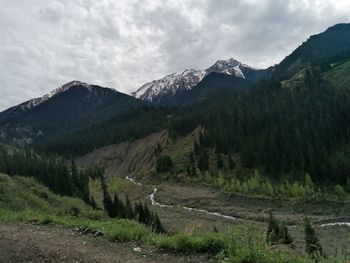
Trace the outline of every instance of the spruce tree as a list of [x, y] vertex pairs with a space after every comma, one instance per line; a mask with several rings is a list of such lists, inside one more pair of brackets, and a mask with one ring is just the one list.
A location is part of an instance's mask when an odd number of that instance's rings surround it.
[[155, 213], [154, 220], [155, 220], [154, 225], [154, 232], [159, 233], [166, 233], [166, 232], [163, 226], [157, 213]]
[[282, 222], [279, 226], [279, 243], [282, 244], [289, 245], [293, 243], [293, 240], [290, 235], [288, 231], [288, 229], [284, 222]]
[[228, 168], [231, 170], [235, 168], [236, 164], [231, 155], [230, 153], [228, 156]]
[[270, 245], [273, 245], [277, 243], [279, 233], [279, 229], [277, 220], [274, 217], [272, 213], [272, 211], [270, 211], [269, 214], [268, 223], [268, 227], [266, 235], [266, 243]]
[[90, 200], [90, 204], [94, 211], [95, 210], [97, 209], [97, 205], [95, 200], [93, 196], [91, 196]]
[[109, 191], [104, 191], [103, 196], [103, 202], [104, 208], [107, 212], [110, 217], [115, 217], [115, 215], [113, 209], [113, 203], [111, 198], [108, 192]]
[[306, 217], [304, 222], [305, 240], [305, 247], [306, 253], [310, 255], [313, 259], [321, 258], [325, 257], [325, 255], [317, 237], [314, 229], [311, 225], [310, 220], [307, 218]]
[[223, 168], [224, 166], [222, 158], [220, 153], [218, 149], [216, 147], [216, 161], [217, 169], [219, 169], [219, 170]]
[[120, 217], [120, 205], [121, 201], [116, 193], [114, 194], [113, 205], [113, 209], [112, 211], [113, 217]]
[[144, 214], [144, 221], [143, 223], [149, 226], [151, 226], [152, 222], [151, 213], [147, 205], [148, 204], [144, 204], [143, 210]]
[[281, 244], [289, 245], [293, 243], [293, 241], [284, 222], [280, 223], [277, 219], [275, 219], [271, 211], [269, 212], [268, 227], [266, 235], [266, 243], [270, 245]]
[[197, 155], [199, 154], [199, 147], [197, 142], [195, 140], [194, 145], [194, 154]]
[[133, 209], [132, 205], [130, 201], [127, 192], [125, 195], [126, 204], [125, 202], [125, 215], [127, 219], [134, 219], [135, 215], [135, 213]]
[[127, 218], [126, 215], [126, 210], [125, 205], [123, 201], [124, 200], [119, 199], [118, 214], [118, 218], [125, 218], [123, 219]]

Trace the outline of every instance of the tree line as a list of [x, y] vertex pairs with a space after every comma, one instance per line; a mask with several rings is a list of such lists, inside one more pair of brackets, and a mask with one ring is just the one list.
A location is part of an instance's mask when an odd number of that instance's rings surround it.
[[348, 146], [350, 139], [350, 90], [338, 89], [323, 80], [320, 68], [310, 68], [305, 71], [303, 83], [290, 88], [283, 87], [280, 81], [270, 79], [262, 81], [249, 91], [230, 97], [217, 104], [209, 105], [198, 112], [195, 118], [193, 113], [185, 114], [176, 118], [176, 123], [171, 123], [170, 129], [175, 129], [176, 136], [183, 136], [182, 131], [187, 132], [186, 127], [189, 120], [192, 124], [201, 125], [206, 129], [201, 136], [199, 144], [194, 147], [195, 154], [198, 158], [198, 165], [202, 171], [207, 168], [206, 148], [215, 149], [218, 157], [218, 166], [222, 166], [220, 152], [229, 155], [235, 153], [239, 154], [243, 167], [250, 168], [259, 168], [273, 179], [288, 178], [292, 180], [303, 180], [305, 173], [309, 173], [315, 183], [332, 183], [345, 186], [350, 179], [348, 172], [350, 168], [350, 151]]
[[[266, 244], [271, 246], [279, 244], [294, 246], [293, 244], [293, 240], [288, 231], [288, 229], [285, 223], [278, 220], [274, 217], [272, 212], [270, 210], [269, 214], [268, 223], [266, 234]], [[305, 251], [315, 262], [319, 262], [320, 260], [326, 257], [326, 255], [323, 250], [315, 231], [311, 224], [310, 220], [306, 217], [304, 220], [304, 233], [305, 247]]]
[[[292, 181], [302, 181], [306, 173], [310, 174], [313, 181], [318, 184], [338, 184], [344, 186], [349, 183], [350, 153], [350, 90], [334, 87], [323, 79], [323, 72], [329, 69], [329, 61], [322, 64], [314, 64], [302, 73], [303, 77], [299, 84], [291, 87], [284, 87], [280, 80], [270, 79], [263, 80], [247, 91], [228, 96], [217, 101], [202, 102], [181, 108], [145, 107], [126, 112], [102, 124], [66, 136], [39, 147], [43, 152], [59, 154], [70, 156], [80, 155], [102, 146], [122, 141], [133, 140], [167, 128], [172, 137], [180, 137], [186, 135], [197, 127], [201, 125], [204, 129], [199, 142], [195, 146], [194, 155], [196, 164], [202, 172], [208, 169], [208, 154], [207, 149], [215, 149], [218, 167], [222, 166], [221, 154], [231, 156], [238, 153], [243, 167], [258, 169], [273, 179], [288, 179]], [[159, 171], [169, 169], [170, 161], [160, 157], [158, 165]], [[187, 169], [193, 173], [194, 169], [189, 165]]]
[[124, 219], [135, 220], [144, 225], [151, 227], [152, 231], [159, 233], [164, 233], [166, 232], [157, 213], [151, 211], [148, 207], [146, 203], [137, 202], [132, 204], [127, 194], [125, 194], [125, 202], [115, 193], [114, 195], [113, 201], [108, 191], [105, 179], [103, 175], [100, 178], [101, 182], [101, 186], [103, 191], [103, 204], [104, 208], [108, 214], [112, 218], [117, 218]]
[[0, 147], [0, 172], [13, 176], [15, 175], [33, 177], [46, 186], [53, 192], [57, 194], [75, 197], [82, 199], [87, 203], [91, 202], [89, 187], [89, 178], [94, 176], [95, 172], [93, 169], [83, 170], [78, 168], [73, 161], [69, 167], [62, 158], [49, 158], [39, 155], [32, 150], [9, 150], [4, 147]]

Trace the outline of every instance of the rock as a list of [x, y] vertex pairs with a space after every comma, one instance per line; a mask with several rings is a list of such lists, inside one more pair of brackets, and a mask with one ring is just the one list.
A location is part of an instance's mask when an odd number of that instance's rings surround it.
[[97, 231], [94, 233], [94, 237], [99, 236], [103, 236], [104, 235], [101, 231]]
[[132, 249], [134, 250], [132, 251], [137, 252], [141, 252], [141, 248], [140, 247], [136, 247]]

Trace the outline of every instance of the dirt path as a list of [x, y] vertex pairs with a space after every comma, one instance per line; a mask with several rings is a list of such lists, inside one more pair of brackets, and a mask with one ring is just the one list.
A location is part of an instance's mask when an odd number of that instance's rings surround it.
[[[6, 224], [0, 223], [0, 263], [19, 263], [68, 262], [73, 263], [80, 262], [101, 262], [106, 263], [111, 262], [136, 263], [143, 262], [148, 263], [171, 262], [191, 262], [195, 263], [204, 262], [212, 262], [205, 255], [180, 255], [168, 253], [163, 253], [154, 247], [146, 245], [142, 245], [134, 243], [124, 243], [110, 242], [102, 237], [94, 237], [91, 235], [82, 235], [75, 231], [51, 226], [40, 226], [28, 224]], [[141, 249], [141, 252], [134, 251], [135, 248]]]

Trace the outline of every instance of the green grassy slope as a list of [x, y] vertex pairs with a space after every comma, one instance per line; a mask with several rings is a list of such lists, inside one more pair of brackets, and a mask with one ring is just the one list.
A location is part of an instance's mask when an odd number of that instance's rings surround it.
[[39, 183], [35, 179], [28, 177], [21, 177], [17, 176], [11, 177], [0, 173], [0, 209], [15, 212], [19, 211], [26, 212], [34, 211], [39, 214], [40, 213], [60, 216], [67, 215], [80, 215], [89, 218], [103, 217], [102, 212], [92, 211], [91, 207], [86, 204], [80, 199], [57, 195], [52, 193], [48, 188]]
[[91, 232], [100, 232], [110, 239], [123, 242], [137, 240], [141, 242], [146, 242], [156, 247], [177, 253], [209, 253], [220, 262], [263, 262], [310, 262], [307, 258], [300, 256], [295, 250], [284, 247], [280, 247], [268, 248], [264, 241], [264, 237], [257, 234], [254, 229], [230, 230], [226, 233], [209, 233], [200, 235], [196, 234], [189, 235], [180, 233], [168, 236], [166, 235], [157, 235], [152, 233], [150, 229], [133, 221], [114, 219], [109, 219], [100, 211], [93, 211], [80, 200], [73, 198], [59, 196], [52, 193], [45, 187], [35, 181], [34, 179], [22, 177], [10, 177], [0, 173], [0, 222], [14, 222], [18, 221], [31, 222], [42, 224], [53, 224], [71, 228], [86, 229]]
[[340, 63], [333, 65], [332, 69], [325, 73], [324, 78], [331, 83], [333, 87], [341, 89], [349, 89], [350, 87], [350, 60], [347, 60]]

